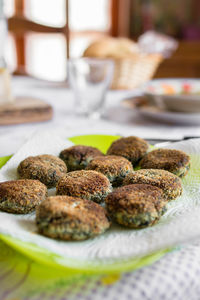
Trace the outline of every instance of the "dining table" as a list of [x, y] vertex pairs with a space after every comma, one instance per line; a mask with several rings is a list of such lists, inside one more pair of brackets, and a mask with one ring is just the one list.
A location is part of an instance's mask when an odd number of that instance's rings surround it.
[[[18, 251], [0, 239], [0, 300], [51, 300], [66, 300], [71, 299], [96, 300], [100, 299], [119, 300], [172, 300], [200, 300], [200, 240], [193, 240], [173, 249], [149, 264], [126, 272], [110, 274], [86, 275], [81, 275], [76, 278], [66, 276], [65, 271], [59, 272], [53, 268], [48, 268], [40, 263]], [[14, 97], [26, 96], [43, 100], [53, 107], [53, 118], [48, 121], [37, 123], [28, 123], [13, 125], [0, 126], [0, 157], [10, 156], [16, 153], [22, 145], [38, 132], [45, 131], [65, 130], [69, 134], [77, 135], [87, 133], [119, 133], [121, 129], [129, 135], [139, 136], [157, 145], [182, 140], [188, 137], [200, 137], [200, 125], [192, 125], [192, 126], [160, 122], [145, 118], [138, 114], [137, 110], [131, 109], [120, 104], [122, 100], [131, 97], [141, 95], [140, 89], [132, 90], [109, 90], [106, 96], [103, 113], [101, 119], [94, 119], [76, 115], [74, 111], [75, 103], [73, 93], [65, 83], [51, 82], [23, 76], [12, 76], [12, 89]]]

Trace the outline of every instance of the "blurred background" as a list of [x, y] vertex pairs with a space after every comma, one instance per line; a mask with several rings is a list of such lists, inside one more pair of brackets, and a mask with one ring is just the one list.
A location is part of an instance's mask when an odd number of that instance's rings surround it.
[[10, 70], [15, 74], [33, 76], [42, 79], [54, 81], [62, 81], [66, 79], [66, 57], [79, 57], [91, 42], [103, 36], [126, 37], [136, 40], [144, 32], [152, 29], [171, 36], [179, 40], [179, 46], [175, 53], [169, 58], [164, 60], [158, 68], [154, 78], [174, 77], [200, 77], [200, 0], [176, 0], [172, 1], [164, 0], [50, 0], [4, 0], [4, 7], [5, 15], [8, 21], [9, 36], [6, 46], [5, 57]]

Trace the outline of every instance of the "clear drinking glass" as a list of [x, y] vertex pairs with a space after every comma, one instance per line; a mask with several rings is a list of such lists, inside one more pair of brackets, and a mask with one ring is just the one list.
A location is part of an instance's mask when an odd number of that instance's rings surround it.
[[101, 116], [102, 110], [105, 100], [105, 96], [110, 84], [112, 78], [113, 72], [113, 62], [109, 60], [102, 60], [87, 58], [79, 58], [77, 59], [71, 59], [68, 61], [69, 81], [74, 93], [75, 99], [75, 113], [83, 116], [95, 118], [99, 118]]

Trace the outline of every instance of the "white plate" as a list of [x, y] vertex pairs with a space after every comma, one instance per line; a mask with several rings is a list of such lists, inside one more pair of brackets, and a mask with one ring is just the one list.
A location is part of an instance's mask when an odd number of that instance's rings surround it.
[[137, 112], [142, 116], [146, 118], [158, 121], [164, 123], [172, 124], [191, 125], [200, 125], [200, 113], [189, 113], [171, 112], [163, 110], [162, 110], [153, 106], [147, 106], [145, 107], [137, 108]]

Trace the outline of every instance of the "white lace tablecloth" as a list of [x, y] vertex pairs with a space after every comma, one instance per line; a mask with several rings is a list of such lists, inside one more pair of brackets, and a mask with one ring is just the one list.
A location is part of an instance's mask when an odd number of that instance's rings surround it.
[[[102, 279], [94, 277], [79, 282], [75, 282], [71, 285], [60, 284], [56, 285], [54, 289], [42, 289], [43, 283], [36, 280], [32, 283], [32, 278], [27, 275], [34, 266], [34, 262], [27, 261], [28, 269], [24, 269], [24, 274], [20, 274], [16, 271], [17, 259], [13, 266], [10, 266], [9, 257], [2, 259], [2, 254], [0, 261], [0, 300], [13, 299], [48, 299], [64, 300], [71, 299], [82, 299], [86, 300], [107, 299], [111, 300], [146, 299], [160, 300], [168, 299], [187, 300], [200, 299], [200, 242], [196, 240], [196, 243], [170, 253], [152, 265], [130, 273], [123, 274], [118, 278], [109, 284], [104, 284]], [[54, 116], [53, 120], [43, 123], [31, 124], [26, 124], [14, 126], [4, 126], [0, 127], [0, 156], [8, 155], [16, 152], [23, 143], [38, 129], [66, 128], [69, 132], [73, 127], [73, 132], [84, 133], [85, 128], [91, 127], [91, 132], [95, 133], [96, 121], [76, 118], [69, 112], [73, 110], [73, 97], [71, 92], [65, 88], [40, 82], [35, 80], [24, 78], [14, 78], [13, 83], [13, 87], [15, 95], [25, 95], [38, 97], [47, 101], [54, 107]], [[116, 134], [118, 126], [125, 126], [130, 134], [146, 138], [165, 138], [178, 139], [184, 136], [200, 136], [200, 127], [188, 127], [156, 124], [142, 119], [130, 110], [120, 108], [119, 105], [121, 98], [134, 93], [128, 92], [113, 92], [108, 93], [106, 104], [107, 115], [108, 119], [101, 122], [102, 131], [116, 129]], [[34, 284], [35, 290], [33, 294], [28, 293], [28, 287], [33, 287]], [[12, 250], [9, 251], [13, 251], [12, 257], [19, 255]]]

